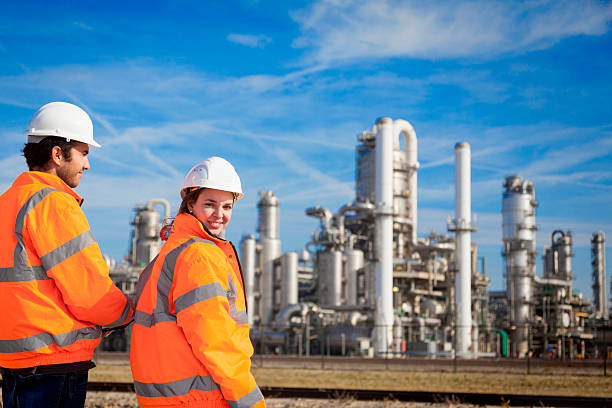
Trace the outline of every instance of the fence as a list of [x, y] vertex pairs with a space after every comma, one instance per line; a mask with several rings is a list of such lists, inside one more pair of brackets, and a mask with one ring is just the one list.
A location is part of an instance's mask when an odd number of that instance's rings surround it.
[[590, 331], [563, 331], [548, 333], [528, 327], [518, 337], [524, 344], [512, 344], [514, 331], [500, 328], [491, 328], [479, 331], [471, 340], [478, 342], [478, 353], [471, 351], [463, 355], [456, 354], [456, 340], [454, 327], [447, 329], [423, 330], [421, 326], [404, 326], [401, 333], [390, 326], [381, 331], [388, 334], [386, 347], [372, 340], [374, 328], [337, 325], [297, 325], [283, 328], [255, 325], [250, 333], [255, 352], [253, 359], [255, 366], [354, 369], [361, 368], [391, 370], [428, 370], [462, 372], [494, 372], [536, 374], [608, 375], [609, 360], [612, 356], [612, 326], [607, 322], [592, 324]]

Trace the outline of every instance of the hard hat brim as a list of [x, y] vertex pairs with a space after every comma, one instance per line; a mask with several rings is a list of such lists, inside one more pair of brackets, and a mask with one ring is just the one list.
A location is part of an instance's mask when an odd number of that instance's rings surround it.
[[87, 141], [77, 135], [72, 135], [66, 132], [59, 132], [56, 130], [35, 130], [33, 131], [29, 130], [23, 133], [27, 136], [27, 143], [38, 143], [45, 138], [50, 136], [59, 137], [84, 143], [97, 148], [101, 148], [101, 145], [93, 139]]

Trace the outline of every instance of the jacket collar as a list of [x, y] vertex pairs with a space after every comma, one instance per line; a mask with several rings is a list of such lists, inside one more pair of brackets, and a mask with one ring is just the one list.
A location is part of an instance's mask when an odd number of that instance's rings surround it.
[[193, 215], [185, 213], [182, 213], [177, 215], [174, 221], [174, 232], [180, 232], [195, 236], [212, 241], [216, 244], [226, 245], [229, 241], [220, 238], [210, 233], [202, 223]]
[[43, 184], [66, 193], [74, 197], [81, 206], [84, 200], [69, 186], [61, 179], [57, 176], [48, 173], [36, 171], [27, 171], [19, 175], [12, 185], [15, 187], [31, 184]]

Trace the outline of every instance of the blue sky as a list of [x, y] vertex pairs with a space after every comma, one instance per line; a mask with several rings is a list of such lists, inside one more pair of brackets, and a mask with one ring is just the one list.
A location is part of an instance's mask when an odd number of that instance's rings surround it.
[[472, 145], [473, 211], [478, 214], [479, 230], [473, 237], [487, 261], [492, 289], [503, 289], [501, 246], [501, 198], [504, 176], [516, 173], [534, 182], [537, 200], [538, 246], [548, 245], [553, 229], [574, 231], [576, 287], [591, 298], [590, 236], [599, 229], [612, 241], [612, 7], [609, 1], [498, 1], [436, 2], [382, 0], [346, 1], [268, 1], [239, 0], [221, 2], [4, 2], [0, 25], [0, 136], [5, 146], [0, 153], [0, 187], [5, 190], [26, 165], [18, 153], [24, 142], [23, 132], [32, 113], [41, 105], [57, 99], [79, 104], [91, 114], [101, 149], [92, 149], [91, 168], [76, 191], [85, 197], [84, 209], [103, 251], [119, 260], [126, 254], [133, 207], [157, 196], [179, 207], [178, 189], [187, 170], [201, 159], [215, 154], [232, 161], [242, 178], [247, 197], [237, 205], [227, 236], [235, 242], [256, 229], [257, 191], [271, 188], [281, 201], [281, 235], [284, 251], [300, 249], [308, 240], [318, 221], [305, 216], [304, 209], [317, 204], [335, 210], [354, 198], [354, 149], [357, 135], [382, 116], [409, 120], [417, 131], [419, 155], [419, 234], [446, 230], [446, 217], [454, 213], [454, 143], [464, 140]]

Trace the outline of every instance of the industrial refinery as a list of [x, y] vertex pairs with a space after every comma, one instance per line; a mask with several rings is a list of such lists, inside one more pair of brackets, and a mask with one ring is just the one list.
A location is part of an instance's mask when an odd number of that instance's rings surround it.
[[[540, 255], [536, 249], [537, 219], [536, 185], [517, 174], [502, 179], [502, 254], [505, 264], [505, 291], [490, 291], [484, 263], [480, 265], [477, 245], [471, 238], [477, 230], [476, 218], [471, 214], [471, 154], [469, 142], [461, 141], [455, 145], [455, 214], [447, 223], [447, 230], [417, 236], [418, 208], [417, 184], [419, 167], [416, 134], [411, 124], [401, 119], [380, 118], [373, 127], [358, 134], [355, 150], [355, 199], [335, 211], [322, 205], [304, 209], [307, 216], [317, 218], [319, 225], [300, 251], [283, 253], [280, 233], [281, 203], [272, 191], [261, 191], [258, 205], [258, 225], [256, 233], [243, 236], [240, 245], [240, 258], [244, 278], [251, 335], [256, 352], [304, 355], [329, 354], [401, 358], [407, 356], [474, 358], [499, 357], [538, 357], [554, 359], [595, 358], [605, 354], [603, 337], [610, 328], [606, 298], [605, 237], [603, 232], [594, 230], [591, 242], [593, 288], [592, 303], [573, 291], [572, 256], [572, 234], [560, 225]], [[133, 294], [139, 271], [155, 257], [162, 244], [159, 234], [162, 224], [171, 218], [168, 201], [156, 199], [136, 209], [128, 254], [120, 264], [108, 259], [112, 279], [126, 293]], [[104, 341], [106, 350], [125, 350], [129, 337], [117, 332]], [[542, 276], [535, 275], [537, 262], [542, 262]]]

